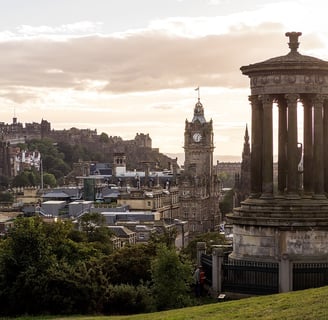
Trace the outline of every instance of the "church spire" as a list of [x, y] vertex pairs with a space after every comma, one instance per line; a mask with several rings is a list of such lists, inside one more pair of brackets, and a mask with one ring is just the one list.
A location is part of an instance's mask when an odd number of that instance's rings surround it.
[[244, 156], [242, 157], [250, 155], [250, 147], [249, 140], [248, 127], [246, 123], [246, 127], [244, 137], [244, 144], [242, 156]]

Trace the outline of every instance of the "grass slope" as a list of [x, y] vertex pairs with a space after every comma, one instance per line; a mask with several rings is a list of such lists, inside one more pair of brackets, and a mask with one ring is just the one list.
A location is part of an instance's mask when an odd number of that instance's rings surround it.
[[126, 316], [105, 316], [55, 317], [39, 317], [35, 318], [23, 317], [18, 319], [25, 320], [47, 319], [66, 320], [201, 320], [205, 319], [212, 320], [245, 320], [250, 319], [273, 320], [277, 319], [282, 320], [290, 319], [297, 320], [313, 319], [318, 320], [324, 319], [328, 320], [328, 286], [320, 288], [267, 296], [255, 297], [204, 305], [195, 307], [186, 308], [154, 313]]

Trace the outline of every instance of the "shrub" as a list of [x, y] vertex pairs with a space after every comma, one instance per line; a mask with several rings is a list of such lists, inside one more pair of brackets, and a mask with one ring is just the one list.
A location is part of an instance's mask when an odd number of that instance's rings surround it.
[[123, 284], [115, 286], [110, 285], [108, 289], [107, 300], [104, 304], [103, 314], [133, 314], [150, 312], [154, 310], [154, 303], [151, 294], [150, 289], [146, 286], [142, 284], [136, 287], [131, 285]]

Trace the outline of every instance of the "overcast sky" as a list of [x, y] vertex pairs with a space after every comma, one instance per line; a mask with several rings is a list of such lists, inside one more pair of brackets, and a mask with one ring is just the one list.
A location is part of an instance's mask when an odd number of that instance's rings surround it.
[[45, 120], [51, 122], [53, 129], [88, 128], [127, 139], [133, 139], [137, 133], [149, 133], [154, 146], [164, 153], [183, 153], [185, 119], [191, 120], [197, 97], [196, 87], [200, 86], [200, 97], [205, 110], [205, 118], [214, 122], [215, 155], [241, 155], [245, 126], [250, 124], [249, 79], [241, 74], [239, 67], [289, 53], [285, 31], [299, 31], [303, 33], [299, 40], [301, 53], [328, 60], [328, 23], [325, 0], [304, 0], [279, 1], [271, 0], [66, 0], [0, 0], [0, 121], [11, 124], [14, 114], [21, 123]]

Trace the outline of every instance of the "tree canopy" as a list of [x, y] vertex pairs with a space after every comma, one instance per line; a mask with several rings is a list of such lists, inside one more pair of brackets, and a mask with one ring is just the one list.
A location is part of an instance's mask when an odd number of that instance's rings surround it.
[[[80, 224], [74, 224], [70, 221], [60, 221], [47, 223], [38, 217], [19, 217], [4, 238], [0, 238], [0, 316], [15, 316], [23, 314], [90, 314], [94, 313], [101, 314], [123, 313], [132, 312], [145, 312], [187, 305], [190, 303], [189, 288], [191, 273], [190, 269], [191, 263], [179, 256], [172, 247], [152, 241], [146, 244], [137, 244], [113, 250], [112, 235], [104, 225], [99, 214], [85, 215]], [[165, 283], [170, 278], [170, 283]]]

